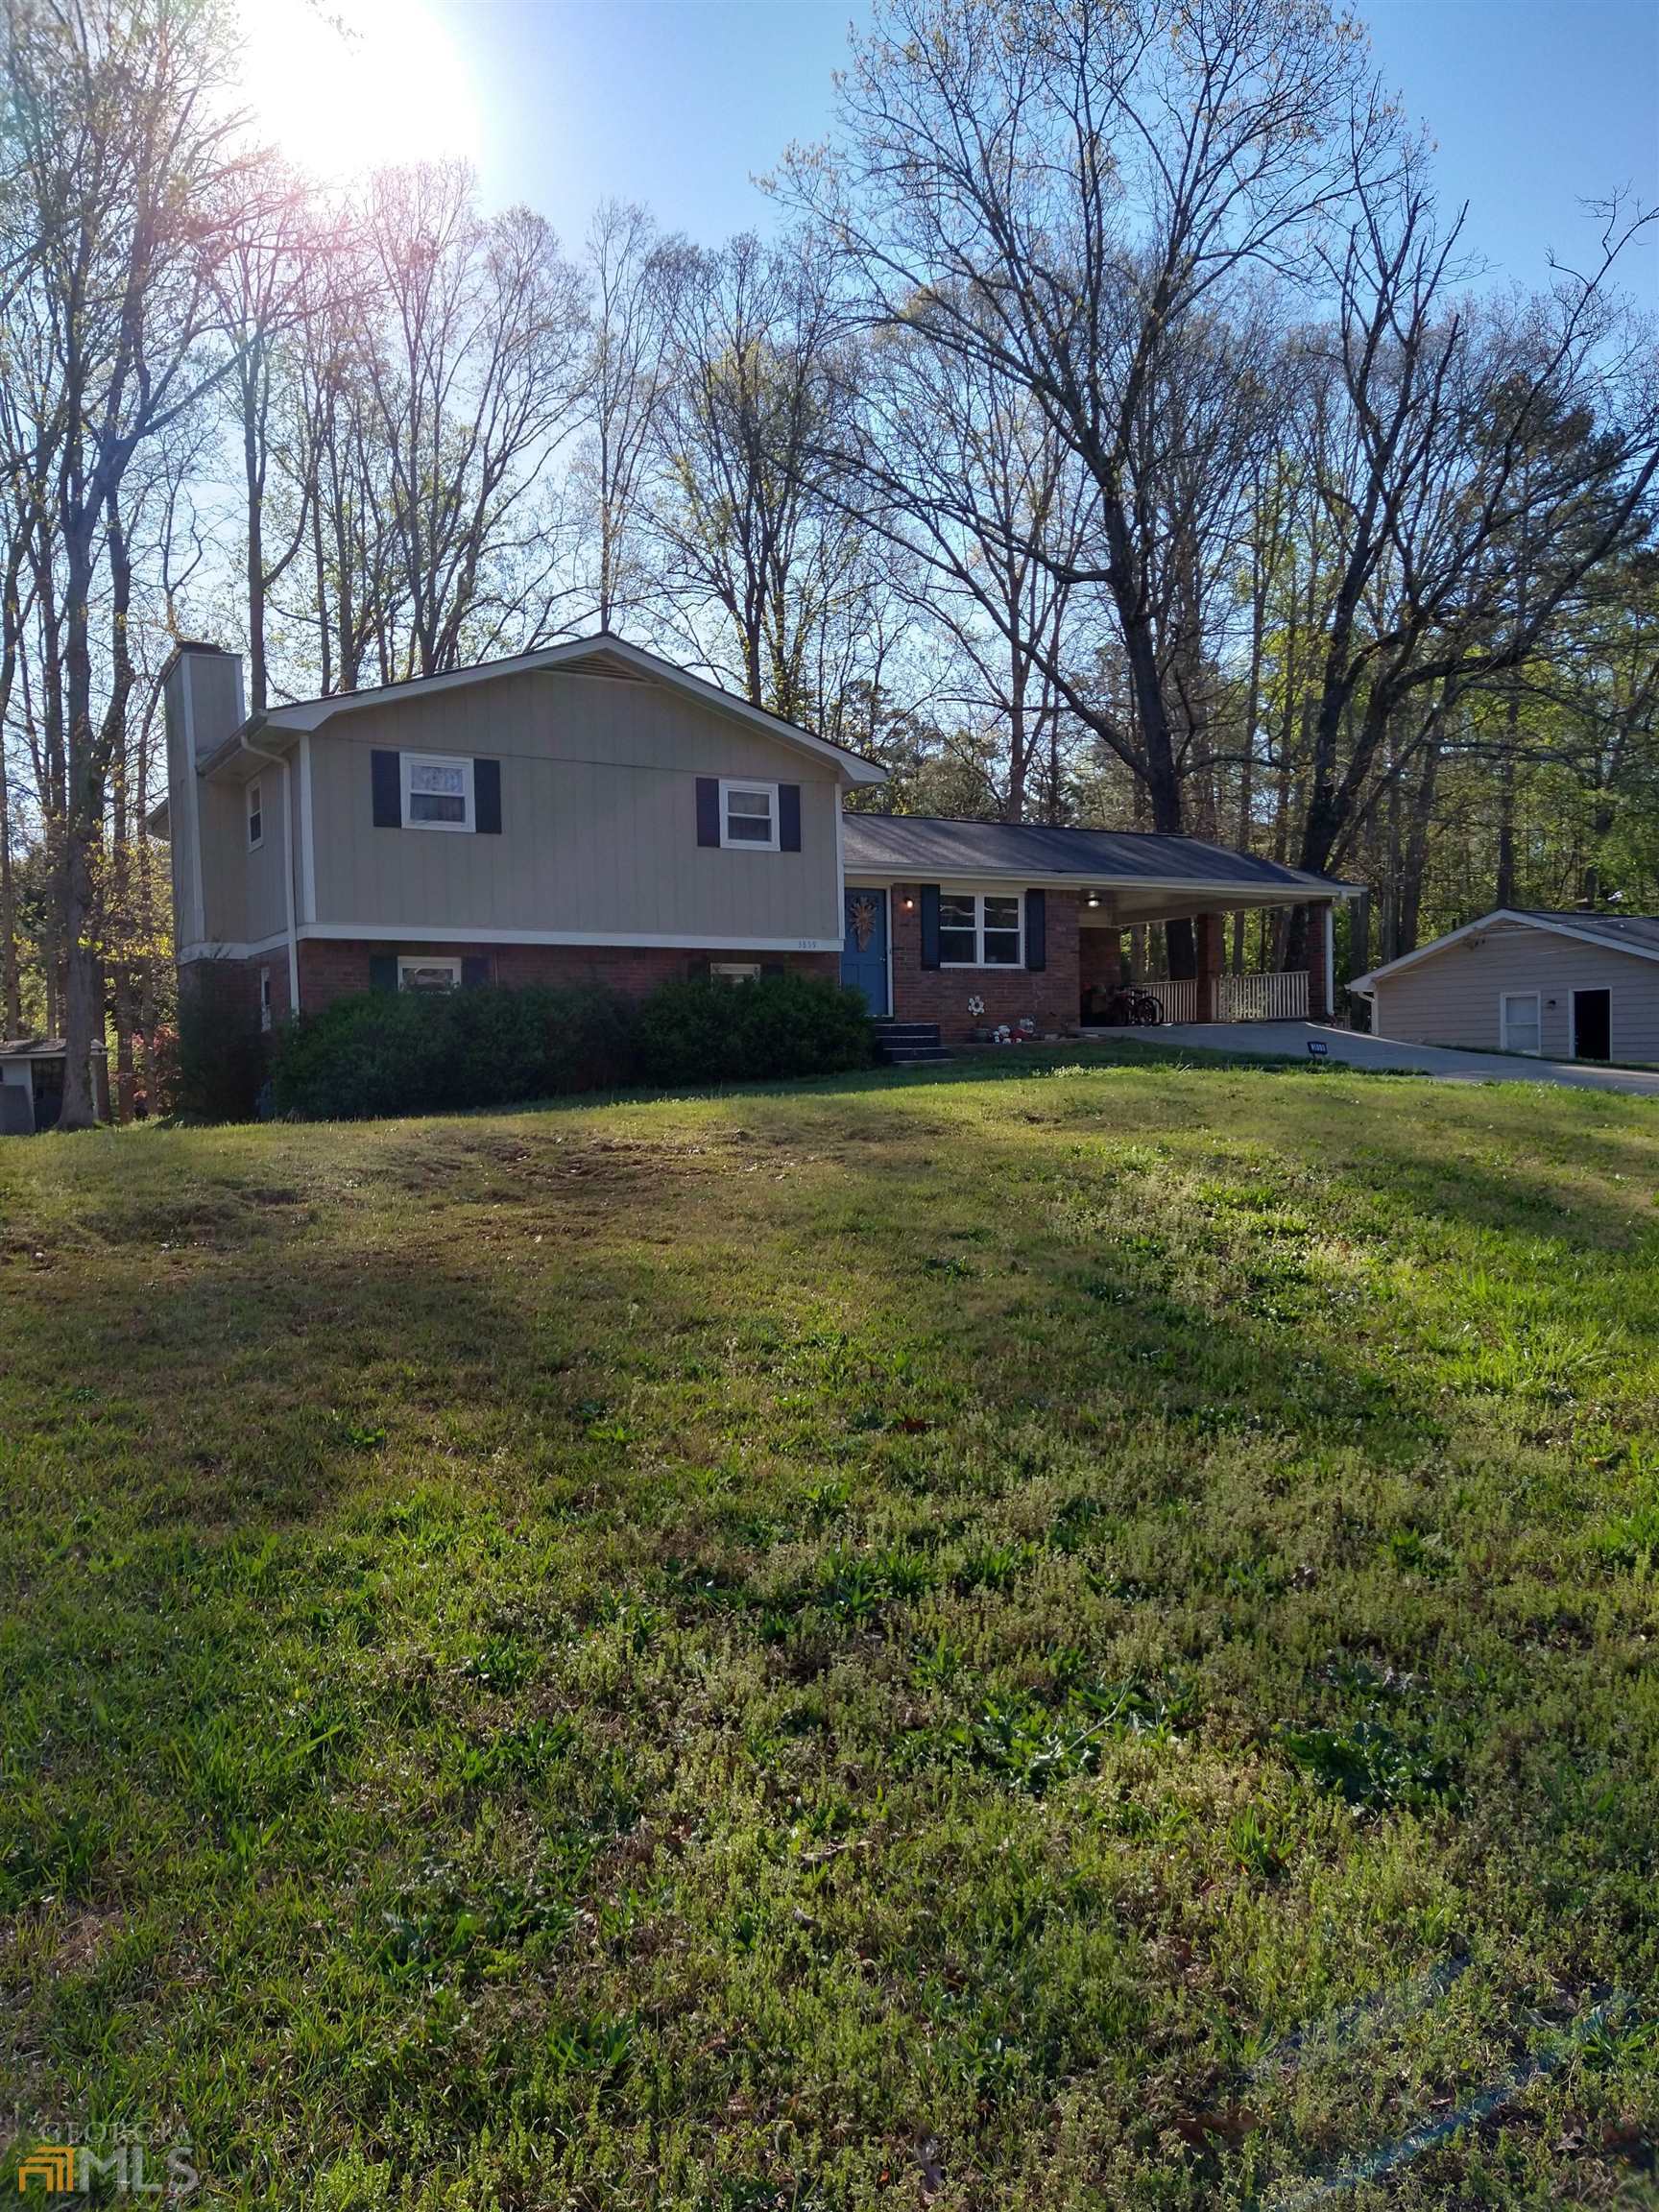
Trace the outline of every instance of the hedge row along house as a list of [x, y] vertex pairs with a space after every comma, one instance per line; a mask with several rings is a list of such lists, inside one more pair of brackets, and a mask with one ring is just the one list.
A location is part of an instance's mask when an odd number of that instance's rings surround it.
[[[1171, 1017], [1209, 1020], [1238, 1011], [1322, 1017], [1331, 1011], [1330, 912], [1347, 887], [1194, 839], [847, 812], [844, 798], [884, 782], [883, 769], [613, 636], [603, 634], [428, 679], [245, 713], [240, 659], [208, 644], [180, 644], [165, 672], [169, 790], [150, 828], [170, 840], [180, 994], [215, 988], [238, 995], [269, 1025], [349, 993], [589, 982], [637, 994], [688, 972], [740, 979], [778, 966], [840, 978], [862, 991], [875, 1016], [953, 1043], [999, 1024], [1071, 1035], [1121, 972], [1124, 931], [1187, 917], [1197, 923], [1198, 975], [1163, 987]], [[1305, 976], [1224, 977], [1221, 921], [1232, 910], [1295, 904], [1315, 909]]]

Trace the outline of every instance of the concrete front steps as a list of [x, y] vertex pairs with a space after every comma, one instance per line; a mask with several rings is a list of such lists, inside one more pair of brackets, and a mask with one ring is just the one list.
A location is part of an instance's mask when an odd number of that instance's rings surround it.
[[953, 1058], [951, 1052], [941, 1044], [938, 1024], [885, 1020], [875, 1023], [878, 1058], [890, 1064], [904, 1065], [942, 1063]]

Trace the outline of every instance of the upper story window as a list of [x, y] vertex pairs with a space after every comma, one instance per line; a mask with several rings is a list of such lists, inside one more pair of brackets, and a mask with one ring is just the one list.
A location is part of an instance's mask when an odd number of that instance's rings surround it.
[[260, 779], [255, 779], [247, 787], [247, 832], [249, 850], [256, 850], [262, 845], [263, 833], [262, 786]]
[[939, 901], [939, 958], [941, 967], [976, 966], [1020, 967], [1023, 961], [1022, 899], [1016, 894], [942, 894]]
[[775, 852], [780, 850], [779, 822], [779, 785], [773, 783], [722, 779], [720, 785], [721, 844], [725, 847]]
[[403, 826], [466, 832], [475, 829], [473, 760], [469, 757], [403, 753], [402, 757]]

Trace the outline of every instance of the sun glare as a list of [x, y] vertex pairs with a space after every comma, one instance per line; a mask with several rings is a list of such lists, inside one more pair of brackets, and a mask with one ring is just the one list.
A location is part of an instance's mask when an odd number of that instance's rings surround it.
[[259, 133], [298, 165], [326, 179], [342, 179], [379, 165], [444, 156], [476, 157], [476, 117], [465, 61], [445, 25], [416, 0], [241, 0], [246, 37], [243, 93]]

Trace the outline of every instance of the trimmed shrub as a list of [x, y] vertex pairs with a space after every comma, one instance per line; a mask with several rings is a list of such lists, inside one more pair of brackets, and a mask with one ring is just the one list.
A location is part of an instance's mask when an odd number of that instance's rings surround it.
[[374, 993], [340, 999], [286, 1027], [278, 1037], [272, 1078], [274, 1110], [300, 1118], [360, 1118], [516, 1103], [556, 1094], [619, 1086], [635, 1078], [637, 1007], [620, 995], [600, 991], [490, 987], [447, 993]]
[[709, 978], [667, 983], [642, 1002], [605, 991], [490, 987], [444, 993], [375, 993], [341, 999], [276, 1033], [270, 1095], [276, 1113], [302, 1119], [374, 1118], [512, 1104], [545, 1096], [638, 1083], [687, 1086], [828, 1073], [870, 1064], [874, 1033], [861, 997], [829, 980], [781, 974], [744, 982]]
[[652, 995], [641, 1008], [638, 1038], [641, 1070], [648, 1082], [674, 1086], [770, 1079], [835, 1072], [870, 1065], [874, 1057], [874, 1031], [862, 996], [828, 979], [783, 972], [738, 983], [717, 977], [668, 982]]

